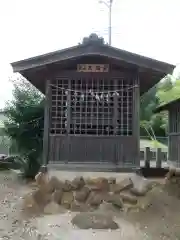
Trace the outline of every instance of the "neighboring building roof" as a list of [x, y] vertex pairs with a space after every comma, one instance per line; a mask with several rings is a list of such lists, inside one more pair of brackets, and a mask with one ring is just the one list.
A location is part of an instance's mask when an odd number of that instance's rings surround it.
[[133, 68], [139, 69], [140, 74], [140, 79], [142, 80], [142, 84], [146, 80], [147, 90], [157, 83], [157, 82], [167, 74], [172, 72], [175, 66], [170, 64], [159, 61], [133, 53], [120, 49], [115, 48], [103, 43], [102, 38], [99, 38], [95, 34], [91, 34], [88, 38], [84, 38], [83, 43], [76, 46], [53, 52], [31, 58], [16, 62], [11, 63], [14, 72], [19, 72], [41, 91], [44, 92], [44, 89], [41, 89], [40, 82], [44, 82], [44, 75], [48, 74], [46, 66], [50, 66], [54, 64], [60, 63], [61, 65], [66, 63], [70, 60], [76, 60], [83, 57], [88, 56], [97, 56], [106, 57], [112, 59], [121, 63], [125, 63], [129, 64]]
[[170, 107], [177, 104], [178, 102], [180, 105], [180, 97], [179, 97], [175, 99], [174, 99], [167, 103], [162, 104], [156, 108], [154, 112], [157, 113], [163, 111], [168, 111]]

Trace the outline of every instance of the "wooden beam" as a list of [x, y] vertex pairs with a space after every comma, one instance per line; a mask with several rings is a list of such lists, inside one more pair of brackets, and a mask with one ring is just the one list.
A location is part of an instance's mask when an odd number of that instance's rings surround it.
[[41, 170], [39, 171], [43, 172], [47, 172], [47, 166], [49, 159], [49, 141], [50, 123], [50, 115], [51, 97], [51, 91], [50, 80], [46, 80], [46, 89], [45, 102], [44, 119], [44, 127], [43, 144], [43, 156]]
[[[117, 94], [114, 94], [113, 98], [113, 102], [114, 106], [113, 105], [114, 110], [113, 119], [113, 127], [114, 135], [118, 134], [117, 133], [117, 128], [118, 112], [118, 98]], [[114, 82], [114, 90], [115, 92], [119, 90], [117, 89], [116, 89], [118, 85], [117, 79], [115, 79]]]
[[139, 74], [138, 72], [134, 83], [134, 85], [135, 85], [133, 93], [134, 93], [133, 96], [133, 135], [136, 139], [136, 148], [135, 161], [135, 165], [139, 167], [140, 167], [140, 117], [139, 113], [140, 107], [140, 95], [139, 78]]

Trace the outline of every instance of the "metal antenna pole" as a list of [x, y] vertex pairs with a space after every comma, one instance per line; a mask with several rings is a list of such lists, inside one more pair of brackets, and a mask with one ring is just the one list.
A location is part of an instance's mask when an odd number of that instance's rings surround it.
[[110, 0], [109, 7], [109, 45], [111, 46], [112, 31], [112, 6], [113, 0]]
[[109, 44], [111, 47], [112, 37], [112, 8], [113, 0], [109, 0], [108, 2], [100, 0], [99, 1], [99, 3], [102, 3], [107, 6], [105, 7], [108, 7], [109, 13], [109, 21], [108, 32], [109, 40]]

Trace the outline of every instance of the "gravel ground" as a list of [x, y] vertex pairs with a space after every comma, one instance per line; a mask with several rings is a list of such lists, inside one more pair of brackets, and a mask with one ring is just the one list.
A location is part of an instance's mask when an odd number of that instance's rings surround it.
[[9, 171], [1, 171], [0, 174], [0, 239], [4, 239], [4, 240], [8, 239], [19, 240], [23, 239], [27, 240], [34, 239], [40, 239], [38, 235], [36, 230], [31, 224], [32, 219], [31, 219], [23, 214], [22, 207], [23, 196], [30, 191], [30, 188], [25, 184], [20, 183], [17, 178], [17, 174], [13, 172]]

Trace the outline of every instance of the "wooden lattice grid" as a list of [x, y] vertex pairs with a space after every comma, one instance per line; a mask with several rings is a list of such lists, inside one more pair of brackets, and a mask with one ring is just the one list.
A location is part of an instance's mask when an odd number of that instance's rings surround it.
[[98, 78], [93, 78], [82, 78], [69, 80], [67, 79], [56, 79], [52, 85], [52, 107], [51, 118], [52, 122], [51, 129], [51, 134], [96, 135], [132, 135], [132, 122], [133, 100], [133, 89], [132, 84], [125, 79], [120, 78], [116, 79]]

